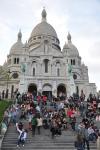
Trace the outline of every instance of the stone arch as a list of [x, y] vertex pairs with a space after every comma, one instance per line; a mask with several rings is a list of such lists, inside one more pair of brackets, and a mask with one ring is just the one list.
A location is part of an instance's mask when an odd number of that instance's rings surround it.
[[28, 92], [32, 94], [34, 95], [32, 96], [37, 96], [37, 85], [34, 83], [30, 83], [28, 86]]
[[58, 97], [62, 100], [64, 100], [66, 98], [67, 94], [66, 89], [66, 85], [62, 83], [58, 85], [57, 88], [57, 97]]
[[58, 62], [61, 66], [63, 64], [63, 60], [59, 59], [55, 59], [57, 60], [54, 60], [52, 64], [54, 64], [56, 66]]
[[48, 72], [49, 67], [48, 69], [49, 63], [49, 59], [45, 59], [43, 60], [44, 64], [44, 67], [45, 73], [49, 73]]
[[52, 91], [52, 85], [48, 83], [47, 83], [43, 85], [42, 91], [46, 90], [47, 91]]
[[57, 63], [61, 64], [61, 61], [59, 60], [54, 60], [53, 63], [56, 67]]
[[43, 85], [42, 92], [43, 95], [47, 96], [47, 99], [50, 100], [52, 99], [52, 85], [48, 83], [47, 83]]
[[32, 59], [32, 60], [31, 64], [38, 63], [38, 59]]

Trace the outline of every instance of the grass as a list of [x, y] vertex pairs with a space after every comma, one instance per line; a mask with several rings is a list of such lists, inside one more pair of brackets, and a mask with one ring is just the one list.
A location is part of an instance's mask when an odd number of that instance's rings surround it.
[[3, 119], [4, 111], [13, 103], [10, 101], [2, 100], [4, 101], [0, 101], [0, 124]]

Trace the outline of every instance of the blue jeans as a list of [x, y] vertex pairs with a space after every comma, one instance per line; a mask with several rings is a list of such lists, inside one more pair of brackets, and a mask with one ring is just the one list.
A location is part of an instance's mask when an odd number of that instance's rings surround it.
[[17, 142], [17, 145], [23, 144], [22, 145], [26, 142], [25, 141], [24, 139], [22, 140], [19, 138]]

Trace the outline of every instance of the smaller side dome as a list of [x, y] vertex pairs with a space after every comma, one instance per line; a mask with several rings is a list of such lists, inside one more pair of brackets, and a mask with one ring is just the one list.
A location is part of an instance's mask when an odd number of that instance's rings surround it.
[[79, 56], [79, 54], [78, 50], [72, 43], [71, 38], [71, 34], [69, 32], [67, 37], [68, 43], [65, 42], [65, 44], [63, 48], [63, 52], [67, 54], [69, 56]]
[[23, 51], [23, 46], [24, 46], [21, 39], [22, 39], [22, 35], [21, 31], [19, 31], [18, 36], [17, 42], [14, 44], [13, 45], [10, 50], [10, 54], [21, 54]]
[[63, 51], [65, 49], [68, 49], [68, 46], [66, 42], [65, 43], [63, 47]]

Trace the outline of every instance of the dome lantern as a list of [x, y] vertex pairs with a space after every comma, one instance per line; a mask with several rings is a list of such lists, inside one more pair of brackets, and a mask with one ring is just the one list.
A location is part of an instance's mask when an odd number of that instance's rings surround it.
[[22, 37], [21, 29], [20, 31], [19, 29], [18, 37], [18, 41], [21, 41]]
[[71, 35], [68, 31], [68, 37], [67, 35], [68, 43], [71, 43]]
[[47, 14], [45, 8], [43, 8], [43, 10], [41, 14], [42, 16], [42, 21], [46, 21], [46, 18]]

